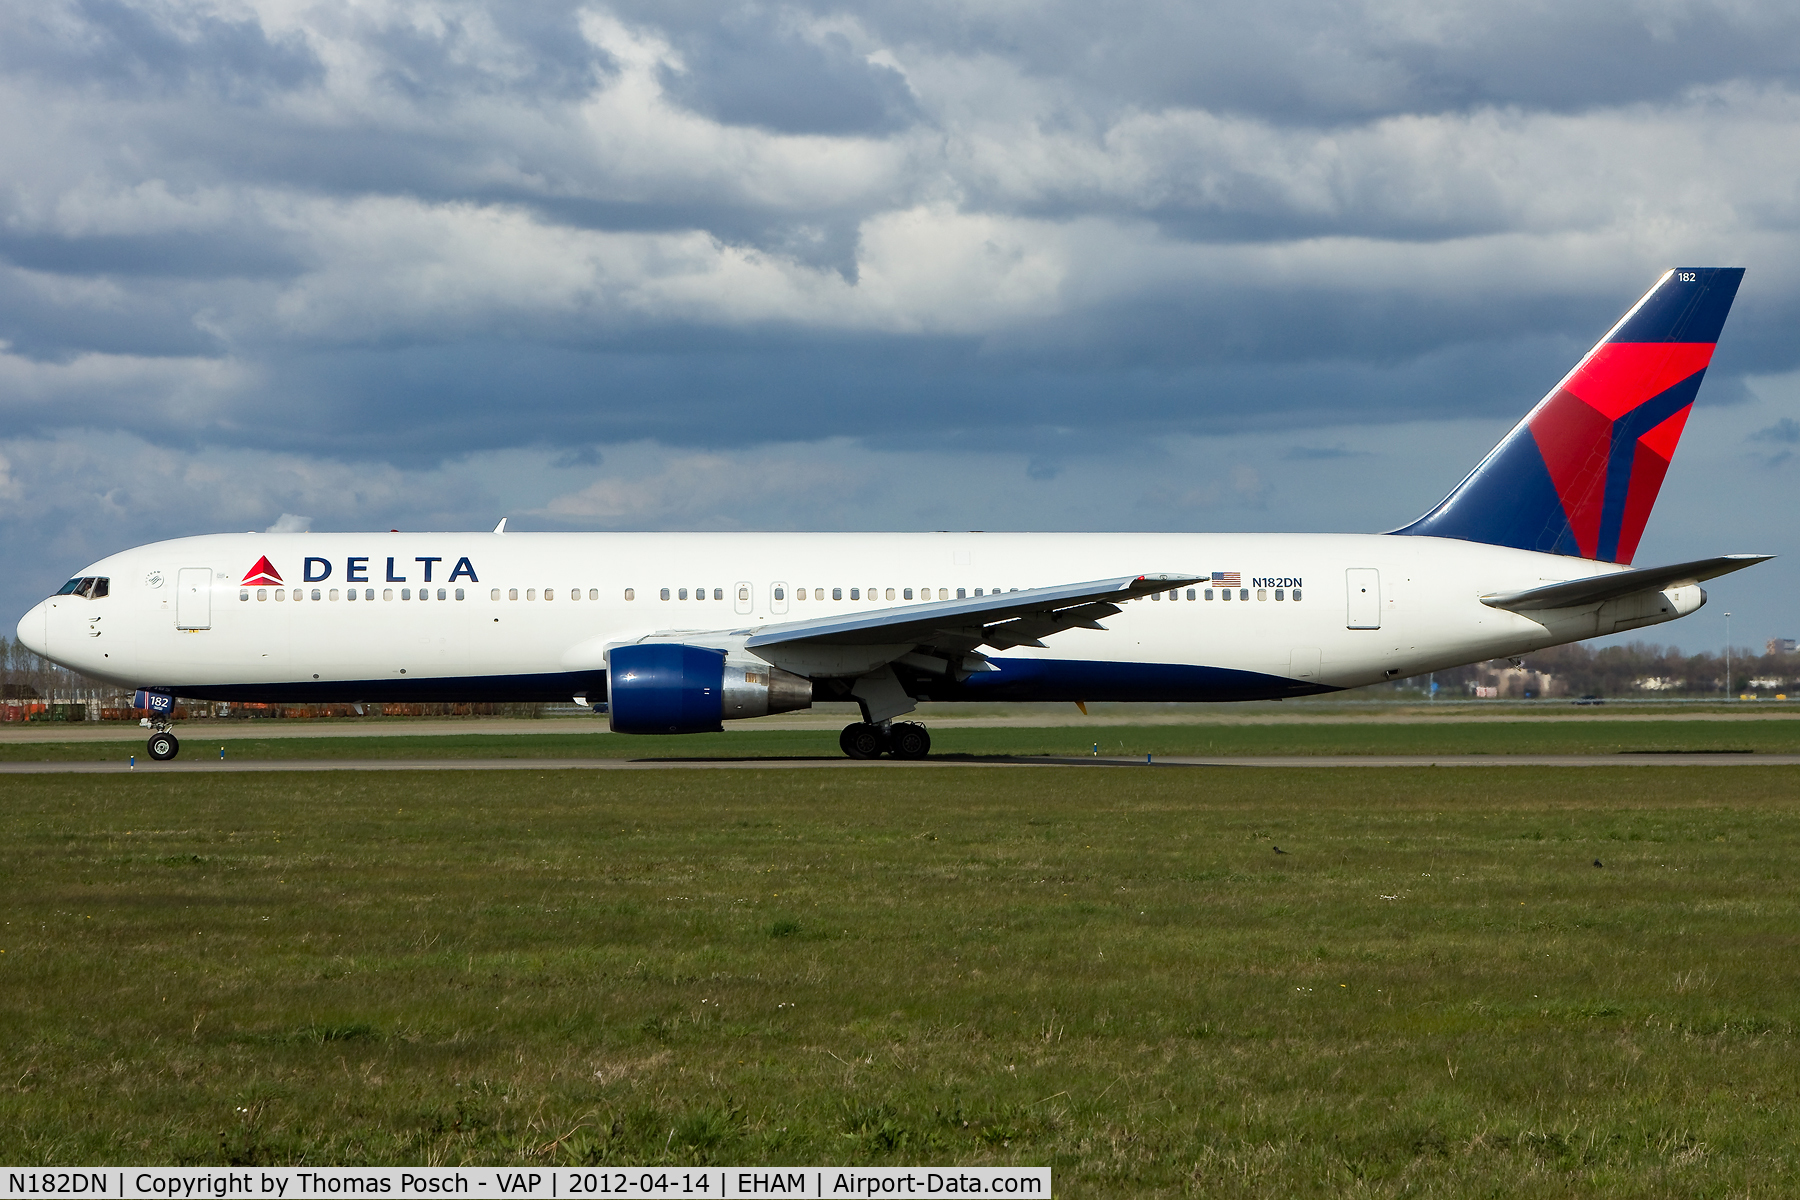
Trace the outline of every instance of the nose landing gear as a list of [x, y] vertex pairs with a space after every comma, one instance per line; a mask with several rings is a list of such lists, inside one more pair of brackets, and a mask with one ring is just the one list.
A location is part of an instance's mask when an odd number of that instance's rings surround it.
[[166, 761], [174, 759], [179, 752], [179, 741], [173, 733], [165, 729], [153, 733], [147, 741], [147, 750], [150, 757], [157, 761]]
[[904, 760], [926, 759], [930, 750], [930, 737], [927, 728], [915, 722], [881, 723], [856, 722], [845, 727], [840, 736], [840, 747], [848, 757], [861, 760], [875, 759], [885, 754]]

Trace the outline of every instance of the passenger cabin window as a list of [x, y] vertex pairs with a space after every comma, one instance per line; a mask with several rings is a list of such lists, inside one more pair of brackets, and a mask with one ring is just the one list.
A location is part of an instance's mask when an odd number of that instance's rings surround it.
[[850, 589], [850, 599], [854, 601], [860, 599], [860, 590], [854, 587]]
[[1274, 599], [1279, 602], [1284, 600], [1284, 589], [1275, 589], [1274, 594]]
[[339, 601], [339, 590], [334, 588], [329, 590], [329, 599], [332, 601]]
[[543, 597], [545, 601], [552, 601], [554, 597], [554, 589], [545, 588]]
[[831, 591], [831, 598], [834, 600], [842, 600], [843, 596], [841, 588], [834, 588]]
[[723, 601], [723, 588], [713, 588], [713, 599], [717, 601]]
[[688, 588], [682, 588], [678, 590], [678, 598], [681, 600], [688, 600]]
[[508, 597], [509, 601], [517, 601], [519, 598], [519, 594], [518, 589], [512, 588], [508, 590]]
[[1301, 600], [1301, 591], [1298, 587], [1292, 590], [1291, 597], [1293, 601], [1297, 602]]
[[1214, 600], [1214, 590], [1209, 588], [1204, 590], [1204, 600], [1209, 601]]
[[588, 600], [593, 601], [597, 601], [599, 596], [599, 590], [596, 588], [590, 588], [588, 591]]
[[634, 601], [635, 597], [635, 588], [626, 588], [624, 591], [624, 600], [628, 601]]
[[785, 599], [785, 589], [778, 586], [773, 589], [773, 600], [780, 601]]
[[662, 588], [660, 591], [660, 599], [667, 602], [670, 598], [670, 589], [666, 588]]
[[1186, 599], [1193, 602], [1196, 598], [1196, 590], [1190, 587], [1186, 592]]
[[911, 588], [905, 588], [903, 591], [903, 598], [907, 600], [912, 600], [914, 597], [914, 590]]
[[961, 599], [966, 598], [966, 589], [962, 588], [956, 588], [956, 598]]

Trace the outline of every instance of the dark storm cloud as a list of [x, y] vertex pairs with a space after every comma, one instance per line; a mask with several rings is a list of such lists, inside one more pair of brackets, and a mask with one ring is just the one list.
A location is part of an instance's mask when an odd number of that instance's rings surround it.
[[0, 7], [0, 66], [14, 123], [0, 135], [0, 342], [19, 381], [0, 397], [10, 429], [121, 428], [162, 446], [255, 448], [413, 468], [499, 447], [591, 447], [635, 439], [707, 450], [837, 436], [892, 450], [997, 442], [1019, 448], [1035, 481], [1144, 437], [1516, 414], [1542, 394], [1677, 253], [1753, 266], [1703, 398], [1744, 403], [1743, 375], [1791, 370], [1800, 310], [1796, 141], [1800, 16], [1782, 4], [1379, 7], [1293, 0], [1271, 5], [434, 4], [260, 11], [72, 0]]
[[812, 40], [785, 26], [779, 10], [733, 9], [722, 11], [710, 6], [669, 31], [674, 45], [681, 55], [680, 67], [664, 66], [661, 82], [674, 100], [722, 123], [760, 126], [790, 133], [845, 134], [882, 134], [904, 127], [919, 116], [903, 76], [893, 68], [869, 63], [842, 34], [828, 33]]
[[229, 19], [202, 11], [171, 9], [155, 11], [116, 0], [78, 0], [70, 5], [23, 5], [13, 8], [0, 25], [0, 64], [9, 72], [35, 74], [54, 81], [92, 86], [117, 95], [158, 95], [196, 92], [235, 103], [253, 102], [264, 93], [318, 83], [323, 67], [300, 36], [271, 37], [256, 19]]
[[1782, 5], [1700, 3], [1651, 6], [1622, 2], [1569, 5], [1500, 5], [1477, 3], [1389, 6], [1287, 0], [1255, 5], [1197, 4], [1157, 0], [1129, 5], [1062, 3], [1024, 7], [904, 3], [861, 9], [868, 25], [897, 42], [950, 46], [1015, 65], [1023, 75], [1053, 83], [1070, 97], [1065, 114], [1173, 106], [1255, 114], [1286, 123], [1334, 125], [1373, 117], [1489, 105], [1572, 111], [1596, 105], [1667, 99], [1692, 88], [1738, 79], [1792, 79], [1800, 37], [1800, 15]]

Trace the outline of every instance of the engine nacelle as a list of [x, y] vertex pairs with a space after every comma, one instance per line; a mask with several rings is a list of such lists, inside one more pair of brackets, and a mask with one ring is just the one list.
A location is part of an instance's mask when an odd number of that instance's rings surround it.
[[812, 681], [755, 660], [731, 660], [723, 650], [676, 643], [652, 643], [614, 647], [607, 653], [610, 727], [614, 732], [648, 734], [718, 732], [723, 720], [751, 717], [811, 707]]

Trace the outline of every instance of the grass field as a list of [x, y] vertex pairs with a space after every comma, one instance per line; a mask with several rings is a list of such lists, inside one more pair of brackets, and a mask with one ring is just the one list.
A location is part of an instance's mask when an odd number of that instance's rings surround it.
[[[937, 728], [933, 732], [933, 757], [1058, 756], [1107, 755], [1210, 756], [1404, 754], [1576, 754], [1686, 752], [1800, 753], [1800, 721], [1493, 720], [1466, 723], [1183, 725]], [[807, 730], [743, 729], [711, 734], [663, 737], [610, 734], [597, 723], [585, 731], [409, 736], [237, 737], [208, 743], [204, 729], [178, 729], [185, 757], [216, 756], [222, 745], [231, 759], [404, 758], [596, 758], [841, 757], [835, 729]], [[121, 761], [131, 753], [143, 758], [143, 739], [128, 729], [120, 742], [0, 742], [0, 761]]]
[[1781, 1196], [1800, 1186], [1800, 771], [1747, 767], [1558, 770], [729, 772], [50, 777], [8, 778], [0, 811], [0, 1160], [9, 1163], [1016, 1163], [1053, 1165], [1060, 1195]]

